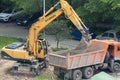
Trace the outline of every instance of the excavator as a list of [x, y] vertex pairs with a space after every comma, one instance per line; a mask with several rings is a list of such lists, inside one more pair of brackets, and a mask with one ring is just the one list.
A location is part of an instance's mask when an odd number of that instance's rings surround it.
[[[48, 50], [48, 46], [46, 40], [47, 39], [42, 39], [39, 35], [40, 32], [49, 24], [56, 19], [56, 18], [64, 13], [67, 19], [69, 19], [78, 29], [82, 34], [83, 36], [83, 42], [81, 42], [85, 45], [88, 45], [89, 43], [90, 37], [88, 28], [87, 28], [79, 17], [74, 10], [69, 4], [66, 0], [61, 0], [58, 2], [52, 7], [42, 16], [34, 23], [32, 25], [29, 30], [29, 34], [27, 39], [26, 42], [27, 43], [15, 42], [6, 46], [2, 48], [1, 53], [2, 58], [9, 60], [12, 60], [17, 62], [13, 65], [13, 69], [16, 70], [18, 70], [19, 66], [29, 66], [30, 70], [31, 71], [35, 72], [37, 74], [39, 73], [39, 69], [41, 69], [45, 67], [47, 67], [47, 62], [48, 62], [46, 58], [47, 56]], [[60, 5], [60, 9], [54, 9], [59, 5]]]

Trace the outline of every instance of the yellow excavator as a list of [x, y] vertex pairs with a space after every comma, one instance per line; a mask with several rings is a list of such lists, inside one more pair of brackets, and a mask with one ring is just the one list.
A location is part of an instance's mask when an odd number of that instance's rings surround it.
[[[44, 27], [45, 29], [45, 27], [59, 16], [64, 13], [68, 20], [69, 18], [73, 24], [78, 28], [83, 35], [84, 40], [85, 40], [84, 44], [87, 44], [90, 38], [90, 36], [88, 30], [88, 29], [84, 24], [76, 13], [73, 9], [68, 3], [66, 0], [61, 0], [58, 2], [52, 7], [41, 17], [33, 24], [32, 25], [30, 29], [29, 28], [29, 33], [26, 43], [15, 42], [6, 46], [2, 48], [1, 53], [2, 58], [10, 60], [13, 60], [17, 62], [13, 65], [13, 69], [18, 70], [19, 66], [28, 66], [30, 67], [30, 71], [34, 71], [37, 75], [39, 72], [38, 68], [39, 69], [47, 66], [47, 61], [46, 59], [48, 51], [47, 47], [48, 49], [47, 43], [45, 39], [41, 39], [39, 36], [39, 34]], [[60, 9], [56, 10], [55, 11], [56, 6], [57, 6], [60, 5], [61, 7]]]

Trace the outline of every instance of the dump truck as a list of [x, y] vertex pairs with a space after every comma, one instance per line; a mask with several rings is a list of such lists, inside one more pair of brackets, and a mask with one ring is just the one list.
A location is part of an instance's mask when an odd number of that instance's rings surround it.
[[113, 72], [119, 72], [120, 70], [120, 43], [113, 40], [101, 40], [93, 39], [95, 40], [91, 40], [90, 45], [87, 49], [82, 49], [83, 47], [76, 48], [71, 50], [66, 50], [62, 51], [54, 52], [48, 54], [49, 60], [49, 64], [53, 66], [54, 66], [54, 72], [58, 77], [62, 77], [72, 80], [81, 80], [82, 76], [84, 78], [91, 78], [94, 74], [95, 71], [99, 69], [99, 70], [102, 69], [108, 69]]

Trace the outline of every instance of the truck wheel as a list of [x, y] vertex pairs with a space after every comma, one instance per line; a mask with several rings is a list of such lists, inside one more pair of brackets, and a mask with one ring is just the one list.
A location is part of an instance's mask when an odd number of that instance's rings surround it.
[[82, 69], [83, 77], [87, 79], [92, 77], [94, 73], [94, 71], [92, 67], [86, 67]]
[[71, 80], [81, 80], [82, 76], [82, 72], [79, 70], [74, 70], [72, 75], [73, 77], [73, 79]]
[[115, 72], [120, 72], [120, 64], [117, 62], [116, 61], [113, 65], [112, 71]]

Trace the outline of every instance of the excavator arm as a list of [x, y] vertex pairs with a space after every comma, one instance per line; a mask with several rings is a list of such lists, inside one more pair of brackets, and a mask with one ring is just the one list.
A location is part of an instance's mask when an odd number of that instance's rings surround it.
[[[67, 3], [68, 2], [64, 0], [60, 0], [60, 1], [47, 11], [43, 16], [39, 18], [37, 22], [34, 23], [31, 27], [29, 31], [28, 41], [29, 51], [34, 53], [34, 55], [36, 55], [35, 52], [36, 54], [35, 50], [36, 52], [37, 46], [36, 48], [37, 41], [39, 34], [40, 31], [44, 28], [50, 23], [54, 20], [59, 16], [64, 13], [67, 18], [71, 20], [71, 21], [78, 29], [82, 33], [86, 40], [89, 40], [89, 35], [87, 27], [85, 26], [79, 17], [75, 12], [71, 6]], [[60, 3], [61, 7], [61, 8], [55, 11], [53, 11], [57, 5], [59, 5]]]

